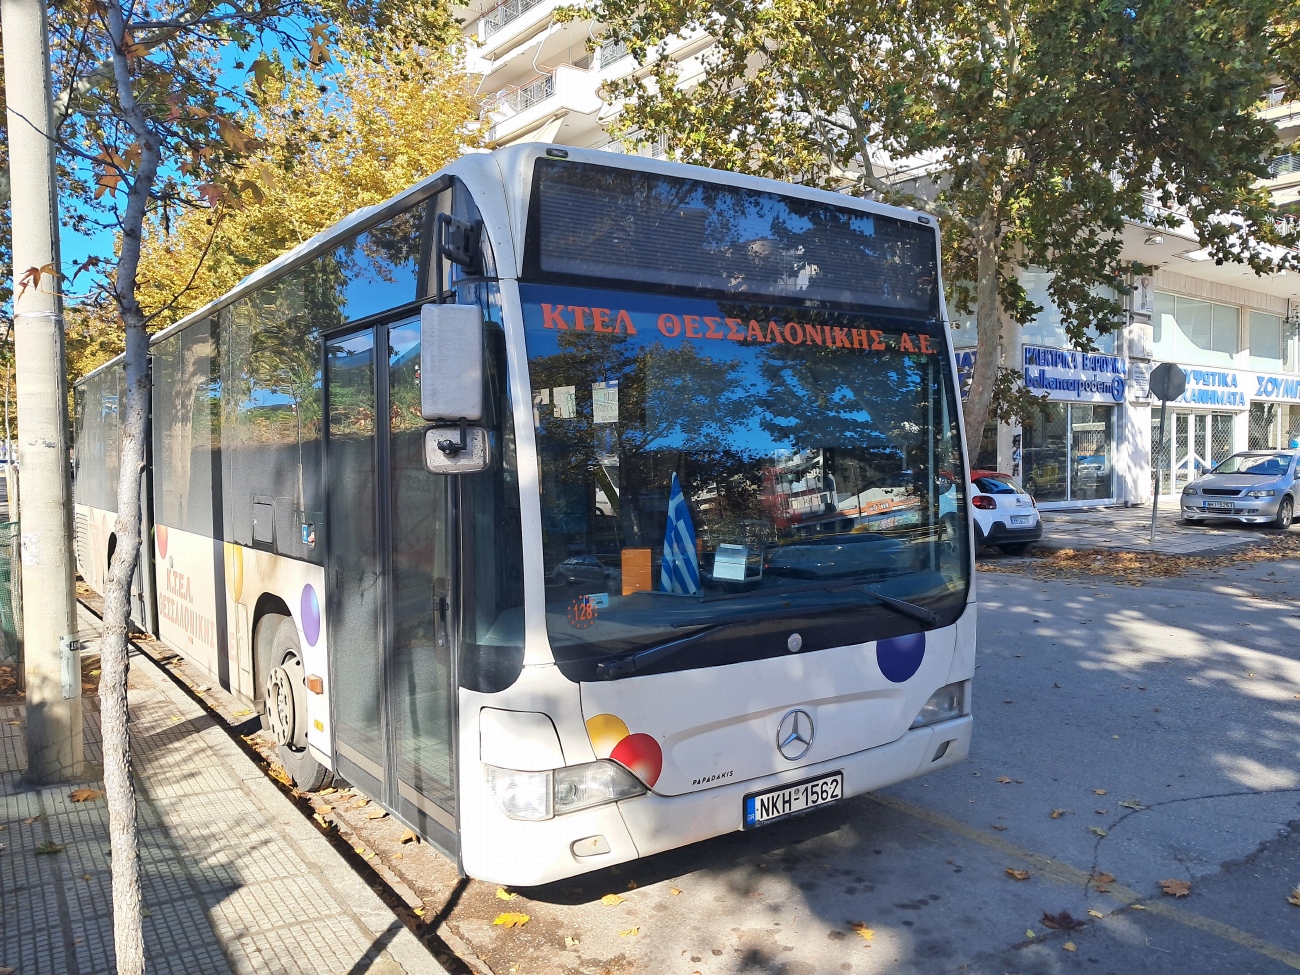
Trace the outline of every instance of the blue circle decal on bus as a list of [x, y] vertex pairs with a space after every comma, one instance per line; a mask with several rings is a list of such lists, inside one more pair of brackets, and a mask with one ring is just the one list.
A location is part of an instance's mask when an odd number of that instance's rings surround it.
[[306, 584], [303, 589], [300, 602], [301, 618], [301, 623], [304, 635], [309, 645], [315, 646], [319, 638], [321, 621], [318, 598], [314, 588], [311, 584]]
[[878, 641], [876, 651], [878, 663], [882, 673], [890, 682], [899, 683], [907, 681], [917, 672], [923, 660], [925, 649], [925, 633], [920, 632]]

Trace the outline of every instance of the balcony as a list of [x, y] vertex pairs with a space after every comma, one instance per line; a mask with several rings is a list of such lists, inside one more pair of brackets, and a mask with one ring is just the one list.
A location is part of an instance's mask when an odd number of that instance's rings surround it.
[[[598, 90], [599, 83], [598, 70], [562, 64], [549, 73], [537, 77], [523, 84], [497, 92], [482, 102], [480, 120], [489, 124], [488, 141], [495, 145], [504, 145], [516, 141], [539, 138], [551, 141], [557, 137], [561, 124], [566, 130], [596, 128], [595, 118], [602, 105]], [[552, 122], [551, 131], [544, 127]]]
[[1300, 174], [1300, 154], [1290, 153], [1272, 158], [1269, 165], [1269, 179], [1275, 179]]
[[508, 0], [481, 17], [480, 39], [484, 41], [529, 10], [545, 0]]

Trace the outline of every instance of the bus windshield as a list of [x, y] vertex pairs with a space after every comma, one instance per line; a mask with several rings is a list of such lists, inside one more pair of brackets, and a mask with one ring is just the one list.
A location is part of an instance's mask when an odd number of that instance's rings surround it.
[[[883, 593], [923, 604], [949, 624], [962, 611], [968, 572], [964, 503], [951, 380], [938, 326], [901, 325], [868, 315], [524, 283], [523, 300], [539, 458], [548, 633], [558, 662], [578, 664], [683, 638], [697, 628], [786, 607], [799, 626], [802, 649], [869, 641], [860, 616], [889, 614], [843, 584], [870, 583]], [[764, 620], [726, 630], [675, 658], [670, 667], [703, 666], [789, 651], [781, 621]], [[880, 637], [921, 629], [913, 619], [882, 617]], [[758, 635], [781, 629], [780, 646], [767, 646]]]
[[[620, 286], [605, 283], [607, 268], [633, 259], [615, 243], [596, 250], [569, 226], [579, 210], [571, 184], [565, 188], [570, 205], [549, 217], [546, 202], [532, 204], [530, 278], [521, 285], [539, 463], [547, 628], [556, 662], [575, 680], [611, 673], [604, 661], [681, 641], [681, 653], [659, 655], [653, 669], [678, 670], [864, 642], [952, 623], [965, 606], [969, 560], [957, 416], [942, 321], [928, 315], [932, 294], [905, 295], [906, 268], [894, 267], [890, 302], [881, 303], [879, 281], [864, 287], [858, 307], [850, 308], [847, 270], [835, 270], [834, 300], [800, 300], [799, 266], [809, 287], [817, 281], [819, 225], [839, 219], [807, 211], [798, 257], [771, 258], [756, 275], [737, 267], [732, 279], [776, 294], [720, 293], [726, 228], [717, 225], [706, 249], [687, 232], [704, 233], [709, 223], [673, 227], [680, 253], [700, 250], [695, 261], [666, 266], [653, 255]], [[781, 199], [728, 201], [716, 184], [708, 189], [713, 209], [747, 209], [746, 235], [782, 221]], [[623, 237], [637, 238], [647, 193], [622, 199], [603, 185], [603, 222], [611, 228], [624, 208]], [[920, 271], [928, 286], [936, 274], [933, 231], [908, 227], [928, 239], [931, 255]], [[826, 247], [841, 265], [851, 250], [841, 232]], [[921, 252], [887, 246], [877, 264]], [[855, 245], [868, 272], [874, 244], [868, 239]]]

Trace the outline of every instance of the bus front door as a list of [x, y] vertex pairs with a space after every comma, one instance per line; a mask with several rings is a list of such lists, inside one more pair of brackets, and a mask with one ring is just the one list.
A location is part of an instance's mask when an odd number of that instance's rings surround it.
[[429, 474], [424, 468], [418, 379], [419, 321], [412, 319], [326, 341], [329, 432], [327, 443], [328, 514], [327, 574], [336, 769], [454, 857], [456, 847], [453, 678], [450, 624], [452, 517], [448, 478]]

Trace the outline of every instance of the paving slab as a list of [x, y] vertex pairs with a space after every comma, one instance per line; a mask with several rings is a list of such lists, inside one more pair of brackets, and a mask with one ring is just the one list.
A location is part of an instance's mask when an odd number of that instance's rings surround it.
[[[149, 972], [210, 975], [419, 975], [443, 971], [429, 952], [215, 721], [148, 657], [133, 652], [129, 693], [139, 801], [144, 935]], [[0, 707], [0, 909], [0, 964], [24, 975], [108, 975], [114, 971], [107, 811], [103, 801], [70, 802], [71, 784], [40, 788], [25, 783], [24, 706]], [[87, 760], [100, 759], [97, 698], [84, 698]], [[79, 624], [88, 653], [97, 651], [99, 620], [81, 606]]]

